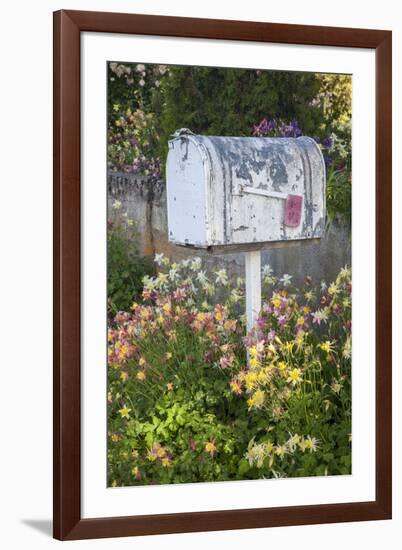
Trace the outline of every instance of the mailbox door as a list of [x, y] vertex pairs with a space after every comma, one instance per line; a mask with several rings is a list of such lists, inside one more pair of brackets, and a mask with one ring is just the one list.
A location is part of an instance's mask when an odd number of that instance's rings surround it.
[[206, 183], [208, 167], [202, 156], [202, 152], [195, 141], [186, 136], [170, 141], [166, 167], [167, 189], [167, 201], [169, 240], [177, 244], [204, 247], [208, 246], [207, 237], [207, 196]]

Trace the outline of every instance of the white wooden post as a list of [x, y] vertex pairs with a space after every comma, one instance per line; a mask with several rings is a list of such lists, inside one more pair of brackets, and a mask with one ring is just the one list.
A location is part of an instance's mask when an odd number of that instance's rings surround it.
[[246, 286], [246, 309], [247, 331], [251, 330], [257, 318], [261, 308], [261, 250], [256, 251], [249, 251], [245, 253], [245, 264]]

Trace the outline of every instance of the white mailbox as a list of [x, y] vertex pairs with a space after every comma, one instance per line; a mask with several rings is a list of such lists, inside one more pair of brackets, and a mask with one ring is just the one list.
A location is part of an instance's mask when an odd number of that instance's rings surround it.
[[297, 138], [223, 137], [196, 135], [186, 129], [180, 129], [169, 142], [166, 172], [169, 240], [177, 244], [205, 248], [243, 248], [247, 251], [247, 245], [265, 244], [319, 238], [323, 235], [325, 223], [325, 165], [320, 149], [313, 139], [304, 136]]

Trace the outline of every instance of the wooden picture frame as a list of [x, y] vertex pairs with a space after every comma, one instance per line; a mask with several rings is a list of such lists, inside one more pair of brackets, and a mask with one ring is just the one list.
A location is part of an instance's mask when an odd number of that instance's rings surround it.
[[[62, 540], [251, 528], [353, 521], [381, 520], [391, 518], [392, 501], [391, 416], [391, 314], [392, 302], [391, 279], [392, 222], [391, 215], [391, 93], [392, 33], [388, 31], [204, 19], [62, 10], [54, 13], [54, 537]], [[80, 499], [81, 487], [80, 451], [81, 425], [80, 386], [80, 287], [81, 281], [80, 208], [80, 37], [81, 32], [117, 33], [326, 46], [375, 49], [376, 69], [376, 424], [376, 501], [332, 504], [119, 517], [82, 519]]]

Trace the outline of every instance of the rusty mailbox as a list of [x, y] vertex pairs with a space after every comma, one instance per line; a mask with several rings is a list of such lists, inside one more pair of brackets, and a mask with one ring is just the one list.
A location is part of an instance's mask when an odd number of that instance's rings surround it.
[[258, 247], [263, 248], [273, 243], [320, 238], [323, 234], [325, 223], [325, 164], [319, 147], [313, 139], [305, 136], [294, 138], [232, 137], [195, 135], [185, 128], [177, 131], [169, 142], [169, 150], [167, 160], [167, 199], [169, 240], [177, 244], [211, 249], [234, 248], [245, 250]]

